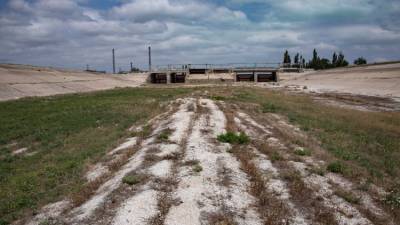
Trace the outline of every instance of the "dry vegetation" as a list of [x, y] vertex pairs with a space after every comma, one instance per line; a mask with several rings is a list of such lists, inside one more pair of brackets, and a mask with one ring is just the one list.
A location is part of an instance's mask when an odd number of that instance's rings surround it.
[[[400, 220], [399, 198], [400, 152], [400, 114], [396, 112], [366, 112], [323, 105], [306, 96], [255, 88], [220, 87], [216, 88], [193, 88], [170, 89], [149, 88], [114, 90], [94, 94], [76, 95], [51, 98], [29, 99], [3, 103], [0, 131], [5, 133], [1, 138], [2, 151], [0, 155], [1, 208], [0, 215], [4, 224], [25, 215], [27, 219], [37, 208], [66, 196], [72, 196], [72, 206], [59, 215], [59, 222], [93, 223], [110, 224], [126, 219], [137, 222], [139, 216], [143, 216], [147, 224], [172, 224], [178, 221], [194, 224], [201, 223], [219, 225], [244, 224], [248, 223], [273, 225], [296, 224], [342, 224], [352, 220], [365, 224], [397, 224]], [[89, 211], [90, 216], [81, 219], [78, 212], [87, 210], [86, 204], [101, 195], [99, 191], [103, 185], [121, 174], [121, 177], [103, 199], [100, 208]], [[109, 170], [89, 183], [83, 178], [88, 165], [105, 165]], [[106, 154], [126, 137], [138, 137], [136, 144], [112, 156]], [[10, 144], [15, 142], [20, 147], [28, 146], [35, 155], [12, 155]], [[190, 94], [191, 98], [176, 100], [171, 111], [166, 110], [166, 101]], [[178, 211], [191, 208], [186, 212], [199, 217], [185, 220], [185, 214]], [[127, 129], [133, 124], [142, 124], [142, 130]], [[167, 111], [164, 115], [147, 123], [149, 118]], [[139, 208], [137, 202], [145, 201], [145, 207]], [[47, 115], [43, 121], [40, 116]], [[44, 193], [51, 194], [44, 198]]]

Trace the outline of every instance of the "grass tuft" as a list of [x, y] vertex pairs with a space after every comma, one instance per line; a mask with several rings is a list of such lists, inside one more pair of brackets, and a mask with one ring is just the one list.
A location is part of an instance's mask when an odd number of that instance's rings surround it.
[[225, 143], [236, 144], [246, 144], [250, 142], [250, 138], [244, 133], [242, 132], [239, 134], [237, 134], [233, 132], [227, 132], [227, 133], [219, 135], [218, 134], [218, 138], [217, 136], [218, 141]]
[[311, 150], [307, 149], [296, 149], [294, 153], [297, 155], [302, 156], [311, 156]]
[[122, 182], [129, 185], [134, 185], [140, 183], [140, 180], [138, 176], [132, 175], [127, 175], [123, 178]]
[[202, 165], [197, 164], [192, 167], [192, 168], [194, 172], [199, 173], [204, 169], [200, 166]]
[[345, 172], [346, 168], [346, 167], [342, 162], [338, 161], [334, 162], [333, 162], [328, 165], [327, 168], [328, 171], [335, 173], [343, 174]]
[[283, 158], [277, 151], [273, 151], [270, 157], [272, 162], [279, 161], [283, 160]]
[[269, 102], [268, 103], [264, 103], [262, 106], [262, 112], [265, 113], [275, 113], [277, 112], [279, 108], [276, 104]]
[[164, 142], [168, 141], [169, 137], [172, 133], [172, 130], [168, 128], [168, 129], [163, 130], [158, 136], [157, 139], [162, 142]]
[[226, 100], [226, 97], [222, 96], [211, 96], [211, 99], [218, 101], [221, 101]]

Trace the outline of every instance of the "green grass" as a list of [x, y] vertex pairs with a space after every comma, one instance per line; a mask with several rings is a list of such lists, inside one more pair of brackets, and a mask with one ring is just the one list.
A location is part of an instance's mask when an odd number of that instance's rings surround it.
[[270, 102], [262, 104], [262, 112], [265, 113], [276, 113], [279, 109], [279, 108], [276, 104]]
[[280, 161], [284, 159], [283, 158], [277, 151], [273, 151], [271, 155], [270, 156], [272, 162]]
[[226, 132], [228, 133], [218, 135], [217, 140], [224, 143], [237, 144], [244, 144], [249, 143], [250, 139], [249, 138], [246, 134], [242, 132], [238, 134], [237, 134], [233, 132]]
[[226, 99], [225, 97], [221, 96], [211, 96], [210, 98], [217, 101], [222, 101]]
[[[141, 123], [164, 110], [159, 103], [189, 93], [195, 89], [179, 88], [139, 88], [137, 89], [120, 89], [88, 94], [78, 94], [54, 97], [32, 98], [0, 103], [0, 224], [15, 220], [24, 213], [34, 212], [40, 206], [59, 199], [66, 195], [79, 192], [84, 182], [82, 175], [87, 165], [99, 161], [108, 149], [112, 149], [117, 143], [128, 135], [127, 128], [136, 123]], [[290, 94], [258, 88], [217, 87], [219, 88], [204, 88], [200, 90], [208, 90], [213, 99], [248, 105], [247, 110], [253, 110], [261, 116], [268, 116], [264, 112], [272, 112], [286, 116], [290, 122], [298, 126], [320, 142], [322, 147], [331, 153], [341, 165], [346, 165], [345, 170], [331, 166], [334, 171], [345, 171], [344, 175], [347, 176], [359, 171], [366, 172], [368, 180], [387, 186], [400, 183], [400, 120], [400, 112], [366, 112], [323, 105], [315, 102], [309, 97]], [[218, 136], [219, 141], [231, 143], [249, 143], [249, 138], [245, 135], [231, 133]], [[31, 156], [12, 156], [11, 151], [18, 147], [28, 147], [30, 152], [38, 152]], [[398, 205], [398, 191], [387, 197], [386, 202], [391, 205]], [[271, 155], [272, 160], [282, 160], [281, 156], [278, 153]], [[18, 145], [13, 147], [7, 146], [14, 141]], [[318, 173], [324, 174], [322, 169]]]
[[[122, 139], [130, 134], [126, 131], [131, 125], [144, 122], [151, 117], [161, 112], [165, 109], [160, 107], [160, 103], [188, 93], [191, 89], [159, 89], [139, 88], [137, 89], [117, 89], [108, 91], [85, 94], [77, 94], [52, 97], [30, 98], [0, 103], [0, 224], [10, 222], [18, 218], [24, 213], [35, 212], [40, 206], [60, 199], [66, 195], [79, 192], [85, 181], [82, 176], [87, 164], [97, 162], [104, 156], [106, 151], [112, 149]], [[30, 152], [37, 152], [31, 156], [22, 155], [16, 156], [11, 155], [12, 149], [22, 147], [28, 147]], [[8, 144], [16, 142], [16, 147]]]
[[164, 130], [158, 135], [157, 139], [162, 142], [167, 142], [172, 132], [170, 129], [166, 129]]
[[198, 173], [202, 171], [204, 169], [200, 166], [202, 165], [197, 164], [192, 167], [192, 168], [194, 172]]
[[328, 163], [327, 170], [328, 171], [329, 171], [333, 173], [337, 173], [344, 174], [345, 170], [346, 170], [346, 166], [341, 162], [339, 161], [335, 161], [337, 162], [333, 162], [329, 164]]
[[257, 88], [241, 88], [220, 88], [217, 90], [209, 90], [210, 95], [223, 96], [227, 102], [258, 105], [258, 109], [254, 109], [253, 113], [264, 112], [273, 112], [286, 116], [290, 122], [298, 126], [303, 130], [320, 141], [323, 148], [329, 151], [332, 155], [345, 164], [349, 163], [356, 166], [350, 166], [348, 169], [349, 175], [361, 172], [363, 174], [367, 173], [370, 178], [381, 184], [384, 178], [387, 183], [395, 183], [400, 184], [400, 142], [400, 112], [370, 112], [348, 109], [325, 105], [315, 102], [309, 96], [290, 94], [279, 91], [274, 91]]
[[311, 150], [310, 150], [306, 148], [304, 149], [297, 149], [293, 152], [297, 155], [302, 156], [311, 156]]
[[134, 185], [140, 183], [140, 179], [136, 176], [134, 175], [126, 175], [122, 180], [123, 183], [130, 185]]

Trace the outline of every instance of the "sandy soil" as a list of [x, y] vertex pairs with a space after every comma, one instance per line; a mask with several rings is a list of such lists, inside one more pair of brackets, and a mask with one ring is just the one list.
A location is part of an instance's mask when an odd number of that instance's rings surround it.
[[348, 93], [358, 95], [377, 96], [394, 98], [400, 101], [400, 63], [393, 63], [395, 64], [377, 65], [373, 65], [360, 67], [342, 68], [322, 71], [308, 72], [304, 74], [286, 73], [279, 74], [282, 79], [281, 85], [286, 86], [301, 86], [300, 88], [306, 87], [308, 91], [323, 92], [327, 92]]
[[[139, 139], [132, 137], [115, 149], [111, 149], [105, 160], [89, 169], [88, 174], [101, 173], [101, 183], [90, 196], [86, 196], [82, 204], [75, 204], [67, 198], [60, 202], [47, 206], [34, 218], [29, 219], [26, 224], [38, 224], [43, 221], [59, 224], [168, 224], [172, 225], [233, 224], [253, 225], [260, 224], [332, 224], [344, 225], [395, 224], [390, 215], [376, 203], [380, 197], [359, 189], [355, 183], [337, 174], [328, 173], [321, 175], [312, 172], [314, 167], [326, 165], [325, 161], [316, 152], [301, 159], [293, 153], [304, 147], [291, 144], [282, 138], [282, 133], [300, 138], [307, 138], [305, 134], [278, 115], [270, 114], [262, 119], [244, 112], [237, 106], [200, 97], [177, 99], [169, 111], [151, 120], [150, 124], [153, 130], [149, 136]], [[217, 136], [227, 131], [246, 132], [252, 140], [249, 144], [239, 147], [217, 141]], [[132, 149], [136, 150], [117, 171], [110, 169], [111, 162]], [[337, 193], [337, 189], [343, 189], [360, 197], [359, 203], [350, 203]], [[129, 185], [122, 182], [124, 176], [131, 174], [140, 178], [136, 184]], [[271, 149], [278, 151], [282, 158], [278, 162], [272, 158]], [[170, 132], [167, 140], [158, 138], [160, 134], [166, 131]], [[91, 176], [87, 176], [89, 184], [94, 180]], [[257, 194], [257, 190], [263, 192], [262, 196]], [[288, 179], [291, 175], [297, 179]], [[298, 189], [301, 183], [303, 188]]]
[[59, 94], [63, 94], [81, 92], [86, 92], [109, 89], [120, 87], [135, 87], [144, 83], [147, 76], [142, 74], [117, 75], [103, 74], [96, 74], [79, 71], [56, 70], [56, 69], [34, 67], [30, 66], [16, 65], [0, 64], [0, 101], [15, 99], [32, 96], [47, 96]]

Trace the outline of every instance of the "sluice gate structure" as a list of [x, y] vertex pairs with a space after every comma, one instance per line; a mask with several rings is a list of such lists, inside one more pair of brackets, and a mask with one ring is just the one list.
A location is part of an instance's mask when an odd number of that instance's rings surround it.
[[183, 83], [209, 83], [232, 82], [279, 82], [279, 74], [278, 74], [280, 63], [233, 63], [231, 64], [171, 64], [164, 66], [157, 66], [149, 75], [148, 82], [156, 84]]

